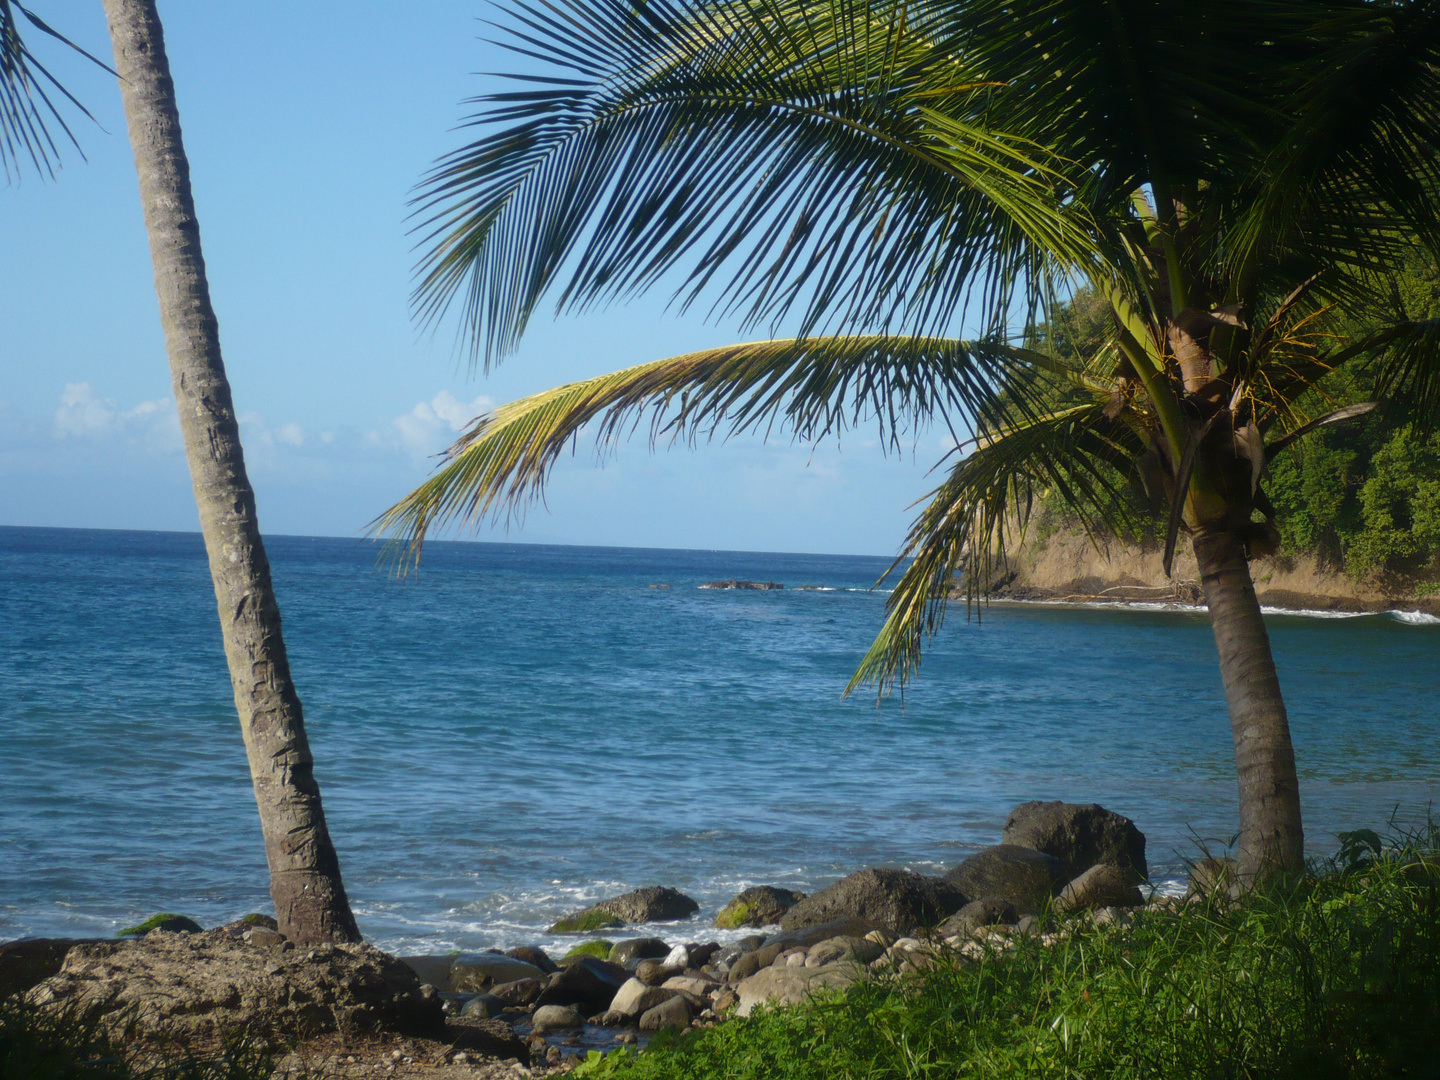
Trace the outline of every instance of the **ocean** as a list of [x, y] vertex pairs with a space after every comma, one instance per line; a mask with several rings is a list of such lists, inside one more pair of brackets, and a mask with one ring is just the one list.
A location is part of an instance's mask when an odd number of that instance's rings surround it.
[[[410, 954], [562, 942], [544, 931], [559, 914], [639, 885], [670, 884], [701, 902], [700, 915], [662, 937], [726, 940], [706, 926], [721, 905], [747, 884], [767, 883], [811, 891], [864, 866], [893, 865], [936, 874], [999, 838], [1009, 808], [1029, 798], [1097, 802], [1133, 818], [1146, 835], [1153, 882], [1182, 888], [1186, 860], [1225, 849], [1237, 825], [1232, 747], [1210, 629], [1203, 613], [995, 603], [969, 619], [957, 604], [904, 697], [842, 691], [884, 616], [883, 558], [474, 543], [429, 544], [418, 575], [396, 579], [374, 545], [353, 539], [269, 537], [267, 544], [328, 818], [362, 932], [380, 947]], [[263, 849], [199, 534], [9, 528], [0, 528], [0, 940], [33, 935], [105, 935], [160, 910], [184, 913], [208, 925], [269, 907]], [[1271, 614], [1269, 621], [1297, 749], [1310, 854], [1325, 857], [1343, 829], [1416, 825], [1440, 790], [1440, 624], [1401, 613], [1344, 619]], [[700, 590], [714, 578], [773, 579], [787, 588], [766, 592]]]

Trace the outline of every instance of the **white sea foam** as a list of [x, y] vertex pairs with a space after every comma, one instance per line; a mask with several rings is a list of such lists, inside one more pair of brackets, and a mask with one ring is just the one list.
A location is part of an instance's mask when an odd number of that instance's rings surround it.
[[1440, 625], [1440, 617], [1419, 611], [1407, 611], [1395, 610], [1385, 613], [1397, 621], [1412, 625]]
[[[1173, 612], [1193, 614], [1205, 614], [1206, 606], [1172, 601], [1129, 601], [1125, 600], [1079, 601], [1055, 599], [1037, 600], [997, 599], [991, 603], [1057, 607], [1069, 609], [1082, 608], [1151, 612]], [[1262, 613], [1269, 616], [1340, 620], [1384, 617], [1408, 625], [1440, 625], [1440, 617], [1419, 611], [1390, 610], [1379, 612], [1363, 611], [1359, 612], [1313, 609], [1294, 609], [1262, 605]]]

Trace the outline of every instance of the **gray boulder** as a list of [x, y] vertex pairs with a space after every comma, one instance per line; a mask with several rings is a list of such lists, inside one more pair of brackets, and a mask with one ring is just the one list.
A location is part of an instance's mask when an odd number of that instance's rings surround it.
[[1060, 859], [1071, 879], [1100, 863], [1111, 863], [1128, 872], [1132, 885], [1149, 879], [1145, 852], [1145, 837], [1132, 821], [1097, 804], [1073, 804], [1060, 801], [1031, 801], [1015, 807], [1005, 822], [1003, 844], [1032, 848]]
[[450, 967], [448, 989], [463, 992], [477, 992], [485, 990], [494, 984], [510, 982], [525, 978], [543, 979], [546, 973], [534, 965], [496, 952], [487, 952], [453, 958]]
[[847, 937], [836, 937], [821, 942], [809, 947], [803, 967], [820, 967], [842, 961], [847, 961], [859, 964], [867, 964], [883, 955], [885, 951], [885, 946], [863, 938]]
[[647, 985], [659, 985], [667, 979], [683, 972], [682, 968], [674, 965], [666, 964], [663, 960], [647, 959], [639, 962], [634, 969], [634, 976]]
[[968, 936], [981, 927], [1016, 924], [1020, 918], [1012, 902], [993, 897], [970, 902], [939, 926], [940, 937]]
[[572, 1006], [551, 1004], [537, 1008], [531, 1020], [533, 1031], [538, 1034], [558, 1030], [566, 1030], [583, 1027], [584, 1018], [579, 1011]]
[[692, 1007], [683, 995], [676, 993], [671, 998], [647, 1010], [639, 1017], [639, 1028], [644, 1031], [656, 1031], [666, 1028], [683, 1028], [689, 1025], [692, 1017]]
[[467, 1002], [461, 1010], [461, 1015], [465, 1017], [479, 1017], [485, 1019], [497, 1018], [502, 1015], [507, 1003], [495, 994], [479, 994]]
[[532, 964], [546, 974], [551, 974], [558, 970], [558, 966], [543, 949], [532, 946], [521, 946], [506, 951], [504, 955]]
[[715, 926], [722, 929], [737, 929], [743, 927], [760, 927], [779, 923], [782, 917], [797, 903], [805, 898], [806, 894], [772, 886], [762, 885], [745, 889], [721, 909], [714, 921]]
[[1057, 897], [1056, 908], [1062, 912], [1115, 907], [1136, 907], [1145, 903], [1140, 891], [1131, 881], [1131, 873], [1111, 863], [1098, 863], [1068, 883]]
[[765, 946], [776, 946], [777, 952], [795, 948], [808, 948], [822, 941], [837, 937], [852, 937], [863, 938], [872, 933], [886, 928], [867, 918], [840, 918], [826, 922], [780, 932], [766, 939]]
[[1229, 858], [1206, 858], [1194, 864], [1191, 868], [1186, 894], [1187, 899], [1196, 897], [1207, 898], [1214, 894], [1226, 895], [1236, 880], [1237, 867], [1236, 860]]
[[672, 888], [651, 885], [593, 905], [595, 909], [612, 915], [626, 923], [639, 923], [676, 921], [688, 918], [699, 910], [698, 902]]
[[1010, 903], [1019, 914], [1038, 914], [1070, 879], [1064, 864], [1054, 857], [1034, 849], [1015, 845], [1003, 844], [984, 849], [960, 863], [946, 874], [945, 879], [967, 896], [994, 899]]
[[632, 978], [625, 983], [616, 994], [610, 1005], [609, 1011], [624, 1017], [633, 1019], [676, 996], [679, 991], [656, 986], [649, 986], [637, 979]]
[[576, 1005], [584, 1007], [587, 1016], [604, 1011], [629, 976], [622, 967], [591, 957], [582, 957], [570, 966], [548, 977], [548, 981], [536, 1000], [537, 1005]]
[[842, 918], [864, 919], [903, 934], [925, 927], [933, 927], [958, 910], [968, 899], [963, 890], [944, 880], [897, 869], [870, 868], [851, 875], [794, 905], [782, 918], [780, 924], [783, 930], [804, 928]]
[[770, 944], [739, 957], [730, 967], [726, 978], [732, 982], [738, 982], [773, 963], [786, 947], [780, 944]]
[[629, 962], [647, 959], [665, 958], [669, 953], [671, 948], [665, 942], [657, 938], [636, 938], [617, 942], [610, 951], [609, 961], [628, 968], [633, 966]]
[[505, 1006], [520, 1007], [533, 1003], [541, 994], [544, 984], [538, 980], [531, 977], [495, 985], [490, 989], [490, 995], [500, 1000]]
[[736, 989], [738, 999], [735, 1011], [738, 1016], [748, 1016], [758, 1005], [767, 1004], [780, 1006], [798, 1004], [818, 991], [841, 989], [863, 977], [863, 969], [855, 965], [842, 963], [821, 967], [768, 967], [739, 983]]

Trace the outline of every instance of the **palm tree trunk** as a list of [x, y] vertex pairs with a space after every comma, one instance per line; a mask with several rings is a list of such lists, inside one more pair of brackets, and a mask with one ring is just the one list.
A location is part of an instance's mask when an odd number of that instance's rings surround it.
[[1198, 530], [1193, 540], [1219, 656], [1234, 741], [1239, 787], [1240, 819], [1239, 880], [1245, 889], [1262, 879], [1299, 873], [1303, 868], [1303, 835], [1297, 775], [1287, 716], [1265, 626], [1242, 543], [1226, 528]]
[[135, 159], [173, 385], [218, 607], [225, 650], [265, 839], [272, 897], [281, 931], [296, 942], [358, 941], [359, 933], [342, 884], [337, 857], [326, 826], [298, 698], [290, 676], [277, 605], [257, 519], [254, 495], [246, 474], [236, 417], [221, 355], [217, 322], [211, 305], [173, 85], [154, 0], [103, 0]]

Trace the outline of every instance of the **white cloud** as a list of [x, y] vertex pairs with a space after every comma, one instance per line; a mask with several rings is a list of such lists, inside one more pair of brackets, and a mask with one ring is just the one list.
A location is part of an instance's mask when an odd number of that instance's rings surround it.
[[388, 438], [372, 433], [372, 440], [379, 443], [396, 443], [416, 457], [430, 456], [441, 451], [476, 417], [494, 404], [492, 399], [482, 395], [467, 404], [462, 402], [447, 391], [442, 391], [429, 402], [420, 402], [409, 412], [393, 420], [391, 426], [393, 434]]
[[112, 400], [99, 397], [88, 382], [66, 384], [54, 417], [55, 433], [58, 438], [118, 439], [130, 443], [144, 443], [163, 450], [174, 450], [180, 447], [179, 423], [172, 399], [167, 397], [143, 402], [128, 410], [120, 410]]

